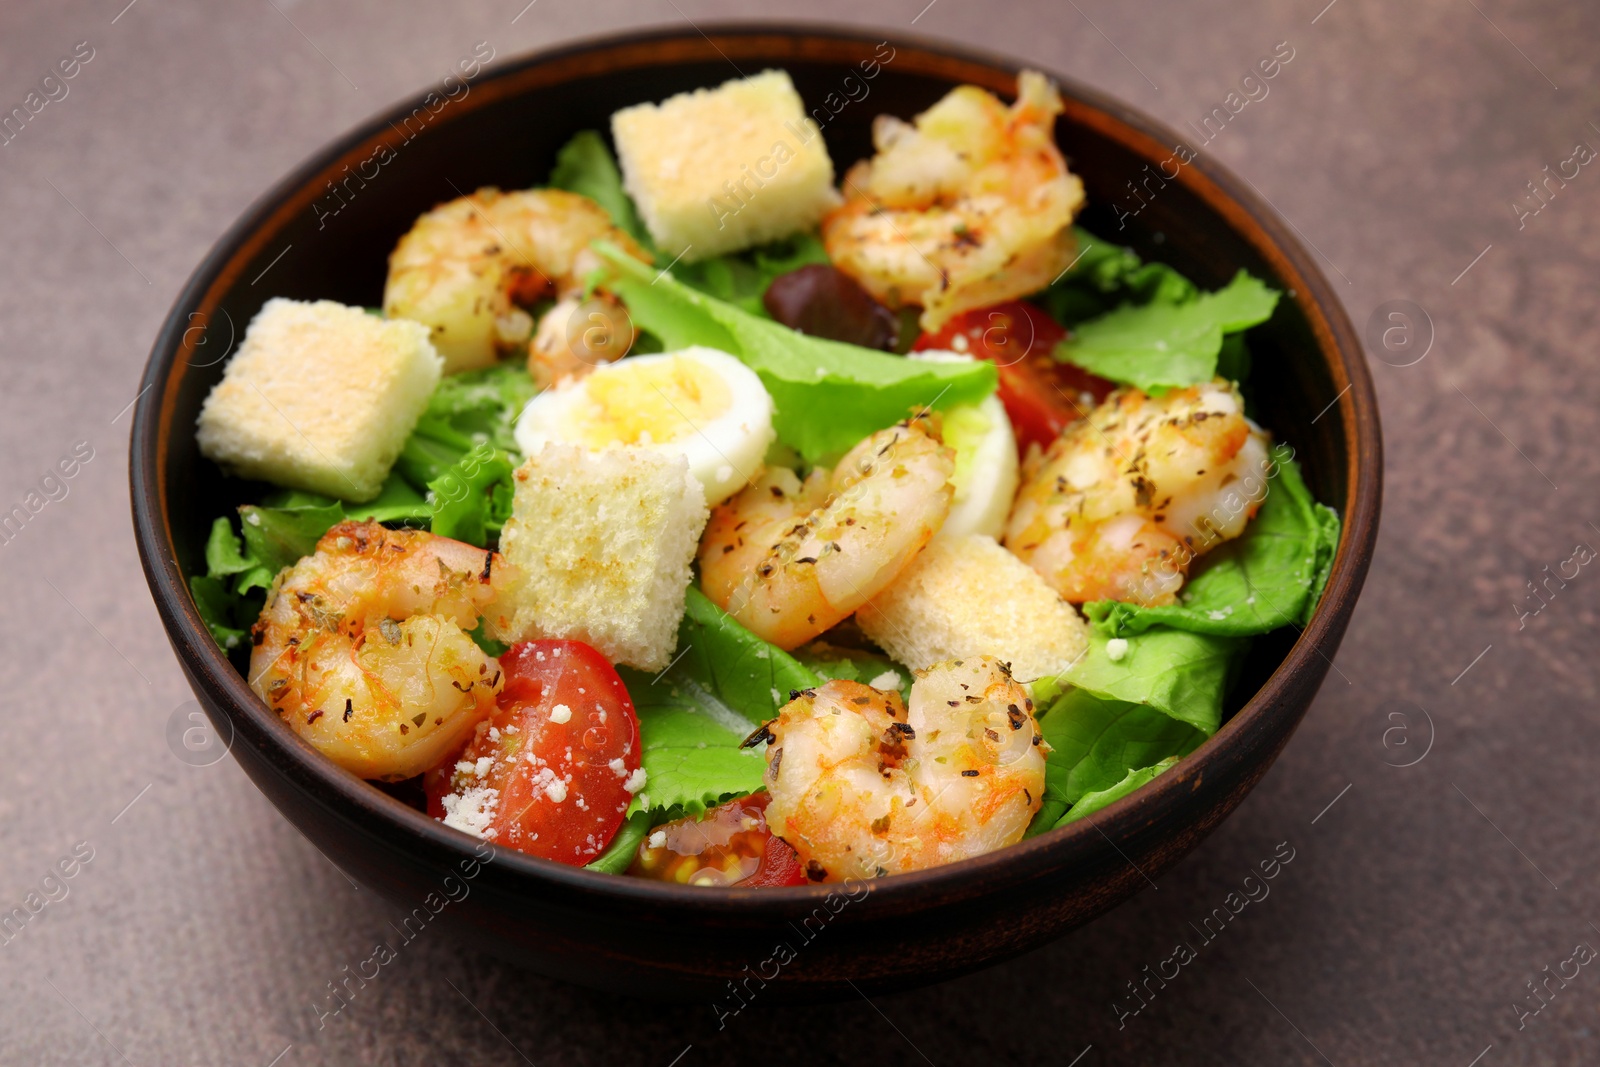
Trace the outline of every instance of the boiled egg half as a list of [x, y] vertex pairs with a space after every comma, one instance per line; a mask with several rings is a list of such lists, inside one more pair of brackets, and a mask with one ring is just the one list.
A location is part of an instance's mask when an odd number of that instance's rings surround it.
[[[945, 443], [955, 451], [955, 468], [951, 480], [954, 491], [949, 512], [937, 536], [960, 536], [983, 533], [997, 539], [1001, 537], [1019, 485], [1019, 469], [1015, 439], [1011, 424], [999, 397], [993, 394], [976, 403], [952, 406], [943, 412], [943, 435]], [[909, 358], [948, 362], [973, 360], [971, 356], [938, 350], [911, 353]]]
[[685, 456], [712, 506], [736, 493], [761, 472], [764, 457], [773, 440], [773, 402], [756, 373], [727, 352], [696, 346], [673, 352], [628, 357], [534, 396], [520, 415], [515, 430], [516, 442], [525, 456], [535, 455], [551, 442], [573, 444], [599, 451], [611, 446], [644, 446]]

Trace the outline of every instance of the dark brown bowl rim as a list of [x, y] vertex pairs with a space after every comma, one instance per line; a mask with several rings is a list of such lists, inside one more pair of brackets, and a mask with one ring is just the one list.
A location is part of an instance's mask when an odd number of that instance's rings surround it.
[[[1355, 332], [1328, 279], [1283, 220], [1250, 186], [1204, 155], [1184, 167], [1180, 179], [1276, 268], [1306, 317], [1341, 398], [1349, 394], [1344, 434], [1348, 460], [1342, 534], [1322, 600], [1312, 618], [1268, 680], [1223, 727], [1169, 773], [1088, 819], [977, 858], [868, 883], [879, 903], [909, 906], [985, 891], [998, 879], [1022, 879], [1140, 825], [1143, 813], [1220, 766], [1233, 737], [1266, 715], [1302, 715], [1280, 702], [1296, 672], [1307, 669], [1351, 613], [1375, 543], [1381, 493], [1381, 438], [1373, 384]], [[176, 385], [194, 308], [210, 309], [250, 257], [270, 236], [269, 226], [306, 206], [292, 204], [329, 174], [423, 104], [419, 93], [328, 143], [257, 199], [207, 254], [176, 299], [151, 349], [131, 430], [130, 489], [136, 539], [147, 579], [175, 650], [192, 679], [208, 687], [230, 718], [250, 720], [263, 736], [277, 739], [301, 786], [349, 805], [349, 811], [419, 835], [434, 849], [466, 861], [477, 843], [328, 762], [271, 714], [217, 646], [199, 617], [176, 561], [165, 505], [164, 461], [168, 435], [160, 417]], [[896, 49], [895, 63], [948, 77], [951, 62], [969, 69], [969, 80], [993, 80], [997, 72], [1010, 76], [1029, 64], [920, 37], [811, 24], [730, 22], [636, 30], [570, 42], [491, 66], [474, 82], [475, 107], [514, 90], [509, 84], [541, 67], [559, 64], [592, 70], [629, 52], [637, 68], [684, 62], [681, 49], [703, 41], [706, 59], [764, 49], [805, 59], [807, 44], [887, 42]], [[692, 887], [588, 871], [496, 847], [494, 866], [585, 894], [688, 911], [718, 908], [752, 916], [812, 904], [837, 888], [827, 884], [759, 889]], [[1072, 121], [1085, 122], [1153, 162], [1183, 138], [1160, 123], [1071, 79], [1054, 74]], [[653, 55], [667, 41], [681, 50]]]

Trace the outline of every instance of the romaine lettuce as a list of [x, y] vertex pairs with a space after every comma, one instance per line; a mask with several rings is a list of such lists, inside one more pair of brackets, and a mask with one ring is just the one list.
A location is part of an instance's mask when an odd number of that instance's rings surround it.
[[922, 409], [977, 402], [993, 391], [997, 380], [994, 365], [983, 361], [947, 363], [909, 360], [877, 351], [803, 335], [686, 286], [667, 272], [658, 272], [602, 242], [596, 246], [615, 270], [608, 284], [623, 299], [635, 324], [659, 338], [668, 350], [700, 344], [730, 352], [757, 372], [777, 405], [774, 422], [778, 438], [813, 464], [831, 463], [861, 439]]
[[1145, 391], [1184, 386], [1211, 380], [1216, 374], [1225, 336], [1264, 322], [1270, 317], [1279, 295], [1242, 269], [1225, 288], [1175, 303], [1161, 297], [1144, 304], [1126, 303], [1100, 316], [1080, 322], [1055, 350], [1055, 356], [1109, 380], [1133, 385]]
[[[1127, 638], [1114, 638], [1092, 631], [1089, 649], [1062, 677], [1033, 683], [1035, 701], [1046, 708], [1039, 717], [1041, 734], [1053, 749], [1047, 756], [1045, 797], [1026, 834], [1034, 836], [1082, 816], [1074, 813], [1092, 797], [1103, 794], [1097, 802], [1101, 807], [1155, 776], [1150, 765], [1187, 755], [1220, 727], [1225, 696], [1248, 640], [1156, 627]], [[1152, 773], [1142, 778], [1132, 774], [1142, 768]]]
[[[1100, 697], [1147, 705], [1210, 736], [1220, 727], [1223, 702], [1235, 662], [1248, 644], [1247, 639], [1195, 633], [1159, 626], [1127, 638], [1109, 638], [1101, 632], [1091, 632], [1089, 648], [1065, 674], [1065, 681]], [[1115, 658], [1107, 647], [1113, 639], [1123, 644]]]
[[1338, 540], [1339, 522], [1337, 515], [1313, 499], [1295, 462], [1281, 453], [1275, 453], [1276, 474], [1266, 482], [1266, 495], [1257, 514], [1240, 537], [1223, 544], [1196, 562], [1176, 604], [1155, 606], [1103, 600], [1084, 605], [1084, 612], [1101, 631], [1113, 636], [1137, 635], [1158, 624], [1199, 633], [1238, 636], [1264, 633], [1309, 617], [1326, 579], [1326, 569]]
[[1054, 828], [1067, 810], [1089, 794], [1114, 787], [1127, 776], [1130, 769], [1147, 766], [1166, 758], [1188, 754], [1204, 740], [1207, 734], [1148, 705], [1100, 697], [1078, 689], [1067, 690], [1040, 721], [1040, 732], [1052, 749], [1047, 758], [1045, 799], [1029, 830], [1029, 836]]
[[551, 187], [587, 196], [606, 210], [616, 225], [654, 254], [654, 246], [633, 202], [624, 189], [620, 172], [612, 152], [599, 131], [587, 130], [578, 133], [559, 151], [549, 179]]
[[1116, 801], [1141, 789], [1178, 762], [1179, 757], [1170, 757], [1152, 766], [1129, 771], [1126, 776], [1117, 783], [1105, 789], [1086, 794], [1055, 824], [1059, 827], [1092, 815]]
[[643, 765], [648, 779], [629, 811], [651, 811], [656, 822], [682, 815], [697, 815], [722, 800], [760, 790], [765, 766], [764, 751], [739, 748], [740, 742], [788, 702], [790, 691], [818, 685], [819, 677], [786, 653], [755, 636], [714, 605], [700, 590], [691, 586], [679, 635], [679, 654], [668, 669], [654, 676], [627, 668], [618, 668], [639, 716]]

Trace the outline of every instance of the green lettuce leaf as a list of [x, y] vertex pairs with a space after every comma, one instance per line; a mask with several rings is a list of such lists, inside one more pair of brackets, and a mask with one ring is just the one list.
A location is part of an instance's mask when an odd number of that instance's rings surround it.
[[[1103, 632], [1091, 631], [1089, 647], [1083, 656], [1065, 672], [1065, 680], [1102, 698], [1147, 705], [1210, 736], [1220, 726], [1223, 703], [1236, 661], [1248, 643], [1246, 639], [1188, 632], [1167, 627], [1157, 627], [1127, 638], [1108, 638]], [[1114, 639], [1126, 645], [1114, 660], [1107, 645]]]
[[763, 303], [765, 292], [775, 278], [809, 264], [830, 262], [819, 235], [808, 232], [749, 250], [673, 267], [673, 276], [679, 281], [717, 299], [762, 318], [770, 318]]
[[1220, 727], [1225, 696], [1249, 639], [1195, 633], [1158, 626], [1128, 638], [1111, 638], [1097, 629], [1091, 631], [1088, 651], [1059, 678], [1042, 680], [1031, 685], [1036, 703], [1047, 708], [1039, 718], [1041, 732], [1053, 750], [1047, 754], [1045, 797], [1026, 834], [1040, 834], [1081, 816], [1074, 813], [1096, 796], [1094, 811], [1155, 777], [1150, 765], [1186, 756]]
[[334, 501], [330, 498], [316, 497], [311, 494], [295, 494], [307, 505], [339, 503], [343, 509], [343, 517], [348, 519], [386, 523], [426, 524], [432, 513], [432, 507], [424, 497], [399, 474], [391, 471], [377, 497], [363, 504], [355, 504]]
[[604, 852], [588, 865], [587, 869], [613, 874], [624, 874], [637, 854], [639, 846], [651, 830], [651, 822], [648, 812], [636, 812], [626, 819]]
[[1115, 637], [1141, 633], [1158, 624], [1199, 633], [1239, 636], [1264, 633], [1306, 618], [1308, 602], [1313, 608], [1338, 536], [1338, 517], [1315, 503], [1296, 463], [1283, 451], [1275, 451], [1276, 475], [1264, 483], [1266, 494], [1259, 511], [1240, 537], [1225, 543], [1197, 561], [1177, 604], [1153, 606], [1111, 601], [1086, 603], [1084, 613], [1104, 632]]
[[445, 377], [435, 391], [396, 462], [396, 469], [415, 489], [424, 490], [479, 445], [486, 443], [513, 456], [518, 452], [513, 432], [517, 418], [537, 389], [523, 366], [511, 362]]
[[667, 350], [701, 344], [734, 354], [758, 373], [776, 404], [775, 427], [779, 439], [814, 464], [830, 463], [865, 437], [927, 407], [940, 408], [979, 401], [994, 390], [997, 378], [993, 364], [982, 361], [947, 363], [909, 360], [869, 349], [807, 336], [706, 295], [629, 257], [601, 242], [596, 246], [616, 270], [609, 285], [622, 298], [636, 325], [659, 338]]
[[[214, 521], [205, 550], [207, 574], [194, 576], [189, 585], [203, 617], [224, 649], [238, 648], [239, 636], [258, 618], [265, 591], [280, 571], [311, 552], [327, 529], [344, 519], [430, 527], [434, 532], [486, 548], [510, 513], [515, 449], [514, 422], [536, 390], [524, 368], [510, 363], [446, 377], [439, 385], [376, 499], [357, 505], [320, 494], [295, 490], [277, 490], [238, 510], [243, 544], [226, 515]], [[486, 649], [494, 644], [475, 632]]]
[[[674, 266], [674, 276], [682, 283], [757, 316], [768, 317], [761, 300], [773, 279], [807, 264], [830, 262], [819, 237], [814, 233], [800, 233], [761, 247]], [[599, 132], [590, 130], [577, 133], [559, 152], [549, 183], [554, 187], [588, 196], [606, 210], [614, 222], [659, 259], [659, 255], [633, 201], [625, 190], [619, 168], [609, 145]]]
[[[226, 651], [230, 652], [242, 647], [249, 628], [254, 620], [239, 617], [246, 613], [242, 599], [234, 594], [223, 579], [209, 575], [194, 575], [189, 580], [190, 589], [200, 615], [214, 639]], [[227, 524], [226, 517], [217, 519], [219, 523]]]
[[491, 533], [497, 537], [505, 521], [510, 517], [514, 491], [513, 474], [515, 466], [508, 454], [484, 442], [470, 451], [427, 486], [433, 501], [430, 530], [434, 533], [480, 547], [487, 547]]
[[892, 672], [896, 676], [895, 688], [899, 690], [904, 701], [909, 704], [913, 678], [911, 670], [886, 656], [866, 651], [841, 647], [821, 641], [814, 641], [795, 650], [793, 656], [804, 666], [824, 681], [837, 679], [854, 681], [869, 685], [886, 673]]
[[1214, 378], [1225, 336], [1268, 320], [1279, 296], [1258, 279], [1241, 270], [1225, 288], [1175, 304], [1162, 298], [1143, 305], [1125, 303], [1110, 312], [1077, 324], [1070, 336], [1058, 344], [1054, 356], [1110, 380], [1133, 385], [1145, 391], [1186, 386]]
[[705, 690], [681, 678], [652, 680], [650, 675], [624, 668], [618, 670], [635, 703], [641, 734], [641, 764], [647, 775], [645, 787], [635, 795], [628, 812], [650, 812], [654, 821], [701, 814], [709, 807], [731, 797], [759, 791], [765, 766], [764, 752], [756, 748], [742, 749], [738, 746], [750, 731], [736, 729], [737, 714], [717, 701]]
[[1055, 824], [1059, 827], [1092, 815], [1116, 801], [1135, 792], [1178, 763], [1178, 757], [1171, 757], [1149, 767], [1129, 771], [1127, 775], [1117, 783], [1103, 790], [1086, 794]]
[[624, 189], [620, 171], [613, 155], [603, 136], [598, 131], [586, 130], [578, 133], [559, 150], [548, 182], [552, 187], [587, 196], [606, 210], [616, 225], [653, 253], [654, 246], [633, 202]]
[[1090, 794], [1113, 788], [1127, 776], [1131, 768], [1145, 767], [1167, 758], [1188, 755], [1208, 734], [1149, 705], [1099, 697], [1080, 689], [1069, 689], [1039, 720], [1041, 734], [1052, 749], [1047, 758], [1045, 799], [1028, 832], [1030, 836], [1055, 827], [1068, 809]]
[[1098, 237], [1079, 227], [1073, 227], [1079, 256], [1070, 269], [1037, 298], [1056, 320], [1069, 327], [1104, 314], [1122, 303], [1145, 304], [1153, 303], [1180, 304], [1193, 299], [1199, 293], [1193, 283], [1166, 264], [1144, 262], [1133, 250]]
[[690, 586], [686, 592], [686, 610], [679, 629], [678, 656], [666, 676], [690, 680], [748, 721], [752, 728], [773, 719], [789, 700], [791, 691], [818, 685], [818, 676], [789, 654], [751, 633], [715, 604], [698, 587]]
[[234, 534], [231, 523], [226, 517], [218, 517], [214, 522], [209, 535], [205, 551], [205, 557], [209, 576], [216, 578], [242, 573], [258, 565], [257, 561], [244, 557], [238, 537]]
[[297, 500], [285, 506], [244, 505], [240, 507], [241, 529], [248, 556], [259, 566], [250, 572], [252, 586], [258, 582], [262, 571], [266, 572], [267, 584], [284, 568], [313, 552], [317, 542], [326, 531], [345, 517], [343, 506], [336, 500], [327, 503], [301, 502]]
[[[1249, 378], [1251, 366], [1251, 356], [1243, 333], [1234, 333], [1224, 337], [1217, 361], [1216, 375], [1230, 381], [1242, 383]], [[1247, 401], [1247, 414], [1250, 414]]]
[[1308, 624], [1320, 601], [1328, 580], [1342, 531], [1342, 525], [1338, 513], [1326, 505], [1315, 503], [1313, 508], [1321, 524], [1322, 534], [1315, 574], [1298, 624], [1303, 627]]
[[618, 669], [638, 713], [646, 785], [630, 805], [630, 812], [650, 811], [657, 822], [682, 815], [697, 815], [722, 800], [760, 790], [766, 760], [760, 748], [740, 749], [740, 742], [787, 703], [790, 691], [818, 685], [819, 678], [788, 654], [755, 636], [718, 608], [698, 589], [690, 586], [678, 640], [679, 654], [666, 670], [655, 676], [627, 668]]

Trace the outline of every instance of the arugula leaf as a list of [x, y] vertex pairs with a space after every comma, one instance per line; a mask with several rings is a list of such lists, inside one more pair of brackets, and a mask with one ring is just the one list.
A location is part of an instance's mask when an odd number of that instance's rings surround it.
[[741, 741], [788, 702], [790, 690], [818, 685], [819, 678], [782, 650], [763, 642], [714, 605], [700, 590], [692, 586], [687, 591], [686, 612], [679, 631], [679, 657], [657, 677], [624, 667], [618, 670], [634, 703], [640, 724], [642, 764], [648, 777], [645, 787], [634, 799], [629, 811], [650, 811], [662, 821], [672, 813], [695, 816], [722, 800], [760, 790], [765, 763], [762, 751], [738, 748]]
[[1090, 794], [1117, 786], [1132, 768], [1144, 767], [1166, 758], [1188, 755], [1208, 734], [1149, 705], [1099, 697], [1080, 689], [1070, 689], [1039, 718], [1040, 732], [1052, 749], [1047, 758], [1045, 795], [1041, 808], [1030, 826], [1028, 837], [1057, 826], [1063, 813]]
[[1281, 452], [1275, 454], [1276, 476], [1266, 483], [1266, 495], [1257, 514], [1240, 537], [1219, 546], [1195, 563], [1195, 571], [1180, 593], [1180, 604], [1153, 606], [1103, 600], [1086, 604], [1083, 611], [1101, 631], [1113, 636], [1142, 633], [1159, 624], [1199, 633], [1238, 636], [1265, 633], [1302, 619], [1314, 605], [1338, 536], [1338, 516], [1315, 504], [1296, 463]]
[[1271, 314], [1279, 294], [1242, 269], [1225, 288], [1176, 304], [1161, 299], [1142, 305], [1126, 303], [1096, 318], [1079, 323], [1071, 335], [1057, 345], [1055, 357], [1108, 379], [1133, 385], [1145, 391], [1186, 386], [1214, 378], [1225, 335], [1264, 322]]
[[625, 820], [604, 852], [592, 862], [586, 865], [588, 869], [613, 874], [624, 874], [637, 854], [639, 846], [650, 831], [651, 821], [648, 812], [636, 812]]
[[1171, 757], [1149, 767], [1130, 771], [1122, 780], [1106, 789], [1087, 794], [1078, 801], [1055, 825], [1059, 827], [1089, 816], [1143, 787], [1177, 763], [1178, 757]]
[[655, 250], [652, 240], [623, 184], [621, 175], [614, 156], [599, 131], [585, 130], [576, 134], [559, 151], [548, 182], [552, 187], [587, 196], [607, 211], [614, 223], [654, 254]]
[[[1220, 726], [1223, 702], [1234, 664], [1247, 644], [1246, 639], [1196, 633], [1159, 626], [1132, 637], [1113, 639], [1092, 629], [1088, 651], [1064, 674], [1067, 681], [1100, 697], [1147, 705], [1210, 736]], [[1126, 642], [1120, 656], [1114, 660], [1106, 649], [1110, 639]]]
[[997, 378], [994, 364], [985, 361], [941, 362], [909, 360], [873, 350], [806, 336], [686, 286], [667, 273], [655, 274], [652, 269], [602, 242], [595, 246], [617, 271], [609, 285], [623, 299], [636, 325], [657, 336], [668, 350], [700, 344], [730, 352], [756, 371], [776, 403], [775, 428], [779, 440], [797, 450], [810, 464], [830, 463], [863, 438], [904, 418], [925, 406], [939, 408], [979, 401], [994, 390]]

